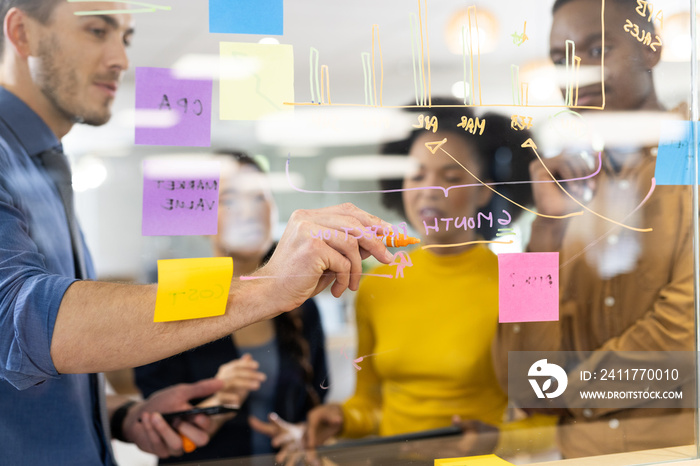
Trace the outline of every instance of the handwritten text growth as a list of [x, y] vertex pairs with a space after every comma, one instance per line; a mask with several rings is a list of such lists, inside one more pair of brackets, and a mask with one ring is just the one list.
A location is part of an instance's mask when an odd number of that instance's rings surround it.
[[[475, 219], [474, 217], [442, 218], [439, 221], [444, 223], [444, 230], [449, 231], [451, 223], [456, 228], [463, 228], [464, 230], [481, 228], [482, 223], [482, 219], [489, 222], [487, 226], [493, 227], [494, 218], [493, 216], [493, 212], [489, 212], [487, 215], [479, 211]], [[426, 235], [429, 235], [431, 229], [435, 232], [439, 232], [440, 228], [438, 218], [435, 218], [433, 226], [428, 225], [426, 221], [423, 221]], [[506, 210], [502, 210], [505, 217], [501, 218], [497, 218], [498, 223], [503, 226], [509, 225], [511, 221], [511, 215]]]
[[[359, 240], [363, 237], [370, 239], [380, 239], [386, 237], [398, 237], [400, 233], [405, 237], [409, 237], [407, 230], [407, 223], [401, 222], [398, 227], [392, 224], [391, 229], [386, 229], [379, 225], [366, 226], [362, 229], [355, 227], [341, 227], [341, 229], [345, 234], [344, 240], [348, 240], [349, 236]], [[311, 236], [314, 238], [321, 238], [327, 240], [331, 239], [333, 237], [338, 238], [340, 234], [340, 230], [327, 229], [316, 232], [311, 231]], [[357, 230], [360, 235], [350, 234], [353, 230]]]

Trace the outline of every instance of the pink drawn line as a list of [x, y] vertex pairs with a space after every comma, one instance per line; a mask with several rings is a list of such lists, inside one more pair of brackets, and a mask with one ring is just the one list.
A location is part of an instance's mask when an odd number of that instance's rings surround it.
[[[361, 370], [361, 368], [357, 363], [361, 362], [364, 358], [364, 356], [353, 360], [352, 363], [356, 370]], [[346, 359], [350, 360], [350, 358], [346, 355], [344, 351], [344, 347], [341, 347], [341, 352], [340, 350], [341, 355], [345, 357]]]
[[444, 248], [464, 246], [472, 244], [484, 244], [488, 243], [495, 244], [512, 244], [513, 240], [505, 242], [497, 241], [477, 240], [479, 241], [472, 241], [460, 243], [450, 244], [433, 244], [420, 247], [423, 249], [440, 248]]
[[[239, 279], [243, 281], [248, 280], [267, 279], [271, 279], [291, 277], [317, 276], [312, 274], [292, 274], [294, 275], [276, 276], [240, 276]], [[360, 273], [358, 274], [349, 274], [352, 275], [371, 276], [385, 278], [394, 278], [394, 275], [384, 274], [378, 274]]]
[[445, 197], [448, 197], [449, 191], [451, 189], [470, 187], [507, 185], [522, 184], [528, 184], [566, 182], [586, 180], [594, 177], [600, 173], [602, 166], [602, 153], [598, 152], [598, 165], [596, 170], [592, 174], [582, 177], [558, 180], [520, 181], [505, 182], [483, 183], [477, 183], [451, 186], [447, 188], [439, 186], [433, 186], [413, 188], [405, 188], [386, 190], [354, 191], [328, 191], [306, 190], [295, 186], [292, 182], [290, 175], [290, 164], [291, 154], [288, 155], [285, 170], [288, 183], [291, 188], [298, 192], [312, 194], [353, 194], [376, 193], [388, 193], [409, 191], [428, 190], [433, 189], [442, 190]]
[[[357, 364], [364, 360], [364, 358], [381, 354], [393, 351], [396, 349], [392, 350], [389, 350], [377, 353], [374, 353], [359, 357], [351, 361], [353, 365], [359, 372], [362, 368]], [[327, 379], [325, 379], [320, 383], [320, 388], [325, 390], [329, 388], [331, 384], [325, 384]], [[341, 347], [340, 354], [346, 358], [346, 359], [350, 360], [350, 358], [345, 354], [344, 347]]]
[[[583, 249], [580, 252], [573, 256], [559, 267], [560, 269], [571, 263], [573, 261], [602, 240], [615, 230], [618, 226], [613, 226], [608, 231], [592, 242]], [[651, 182], [651, 186], [649, 191], [646, 196], [636, 208], [622, 219], [621, 222], [624, 222], [642, 207], [649, 199], [653, 193], [655, 189], [656, 185], [655, 177], [652, 177]]]
[[366, 358], [372, 356], [383, 354], [388, 352], [395, 351], [393, 350], [389, 350], [381, 352], [369, 354], [367, 355], [361, 356], [353, 360], [353, 365], [358, 371], [361, 370], [361, 367], [357, 364], [361, 362]]
[[[353, 365], [358, 371], [362, 369], [361, 368], [358, 364], [364, 360], [364, 358], [381, 354], [393, 351], [395, 350], [388, 350], [382, 352], [374, 353], [361, 356], [351, 361]], [[345, 357], [346, 359], [350, 360], [350, 359], [344, 352], [344, 348], [341, 348], [341, 355]]]
[[[358, 363], [363, 361], [364, 357], [370, 356], [372, 355], [367, 355], [365, 356], [361, 356], [357, 358], [352, 361], [353, 366], [359, 371], [361, 368], [358, 364]], [[345, 349], [341, 347], [341, 355], [345, 357], [346, 359], [350, 360], [350, 358], [345, 354], [344, 350]]]
[[359, 371], [362, 368], [357, 364], [363, 361], [365, 357], [373, 356], [374, 355], [379, 354], [377, 353], [373, 353], [375, 354], [364, 355], [366, 356], [361, 356], [357, 358], [352, 361], [353, 366]]

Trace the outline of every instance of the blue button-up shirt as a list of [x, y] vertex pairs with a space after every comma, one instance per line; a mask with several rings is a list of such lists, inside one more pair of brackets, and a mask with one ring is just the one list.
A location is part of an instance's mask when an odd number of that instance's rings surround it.
[[[57, 138], [37, 114], [10, 92], [0, 87], [0, 446], [0, 463], [10, 465], [89, 465], [112, 464], [111, 455], [105, 450], [98, 426], [95, 391], [90, 385], [94, 375], [62, 375], [57, 372], [50, 356], [50, 344], [57, 314], [64, 292], [76, 280], [69, 226], [59, 193], [37, 156], [43, 151], [59, 145]], [[94, 277], [94, 271], [84, 242], [81, 237], [89, 277]]]

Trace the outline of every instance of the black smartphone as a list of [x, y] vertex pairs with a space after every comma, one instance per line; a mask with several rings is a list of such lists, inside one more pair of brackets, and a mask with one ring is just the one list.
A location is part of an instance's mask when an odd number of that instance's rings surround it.
[[162, 416], [166, 422], [171, 423], [179, 418], [184, 418], [200, 414], [209, 415], [213, 415], [237, 412], [239, 411], [239, 406], [231, 405], [217, 405], [219, 406], [203, 407], [197, 407], [187, 410], [175, 412], [162, 413]]

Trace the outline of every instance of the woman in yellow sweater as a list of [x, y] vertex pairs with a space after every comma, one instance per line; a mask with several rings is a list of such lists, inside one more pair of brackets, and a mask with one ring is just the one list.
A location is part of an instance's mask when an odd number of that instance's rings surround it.
[[[387, 145], [384, 152], [408, 154], [415, 164], [415, 170], [403, 179], [383, 182], [384, 190], [401, 190], [384, 194], [383, 204], [399, 211], [421, 237], [421, 245], [408, 252], [412, 265], [403, 271], [404, 278], [365, 277], [357, 294], [356, 308], [359, 367], [354, 395], [342, 404], [325, 404], [313, 409], [307, 416], [306, 447], [322, 445], [330, 436], [359, 437], [375, 434], [386, 436], [450, 426], [456, 417], [496, 426], [502, 425], [508, 398], [496, 381], [491, 356], [491, 346], [498, 322], [498, 259], [483, 242], [500, 228], [510, 228], [520, 209], [478, 183], [475, 176], [484, 181], [527, 181], [531, 152], [519, 146], [529, 135], [511, 130], [509, 119], [491, 113], [476, 121], [468, 108], [431, 108], [430, 121], [436, 116], [439, 130], [416, 129], [407, 140]], [[522, 205], [531, 203], [531, 192], [528, 184], [510, 184], [496, 187], [500, 192]], [[270, 425], [258, 427], [277, 438], [273, 444], [288, 440]], [[371, 272], [380, 275], [395, 274], [395, 266], [383, 265]], [[433, 142], [444, 141], [436, 151]], [[472, 135], [469, 121], [477, 128]], [[429, 121], [424, 112], [420, 120]]]

